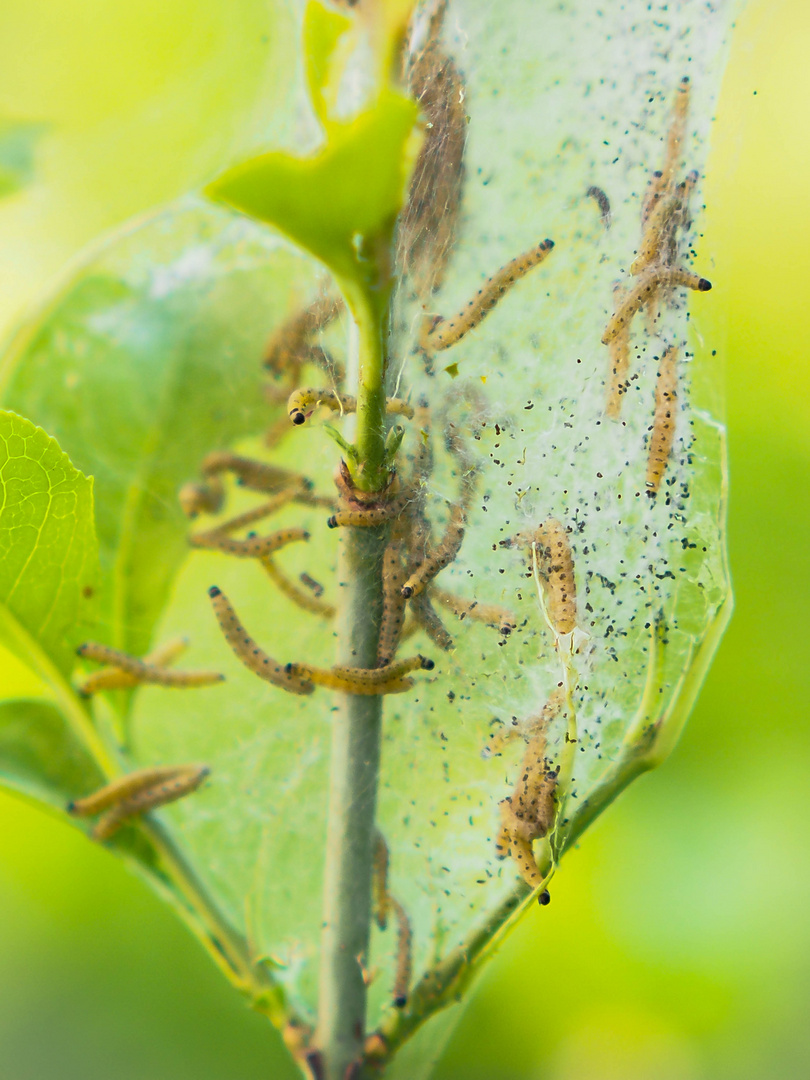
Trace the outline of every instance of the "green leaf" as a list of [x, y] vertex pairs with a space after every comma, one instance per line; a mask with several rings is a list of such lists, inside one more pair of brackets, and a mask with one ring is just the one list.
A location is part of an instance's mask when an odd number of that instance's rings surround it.
[[415, 102], [390, 91], [382, 93], [375, 106], [345, 124], [329, 124], [326, 145], [311, 157], [301, 158], [279, 152], [265, 154], [229, 170], [205, 189], [209, 197], [277, 228], [320, 260], [340, 279], [369, 289], [379, 282], [382, 262], [402, 203], [412, 158], [411, 138], [418, 112]]
[[[494, 630], [442, 612], [456, 649], [444, 655], [420, 632], [406, 645], [437, 660], [412, 691], [386, 701], [378, 820], [391, 849], [391, 888], [412, 919], [415, 972], [426, 972], [514, 893], [517, 869], [494, 858], [499, 807], [520, 774], [521, 746], [488, 761], [480, 756], [493, 722], [535, 715], [564, 675], [523, 557], [497, 542], [554, 515], [570, 530], [582, 625], [590, 640], [576, 658], [578, 725], [573, 788], [561, 842], [570, 843], [634, 774], [659, 760], [673, 744], [731, 607], [724, 541], [724, 434], [707, 392], [718, 383], [710, 342], [685, 348], [676, 445], [661, 499], [645, 497], [644, 469], [661, 338], [639, 335], [621, 424], [603, 416], [609, 357], [599, 338], [639, 236], [640, 193], [660, 159], [673, 89], [687, 70], [696, 85], [684, 166], [702, 171], [730, 12], [673, 8], [666, 23], [652, 20], [640, 0], [587, 18], [583, 5], [547, 5], [540, 20], [534, 0], [515, 0], [507, 20], [495, 5], [473, 1], [457, 5], [471, 115], [461, 233], [442, 289], [430, 300], [437, 314], [459, 312], [497, 267], [548, 234], [557, 243], [550, 260], [520, 283], [453, 352], [456, 379], [413, 354], [422, 308], [405, 283], [395, 300], [391, 391], [429, 404], [435, 464], [426, 492], [434, 534], [440, 535], [460, 481], [450, 433], [464, 434], [480, 475], [462, 549], [439, 583], [471, 601], [502, 604], [516, 612], [518, 627], [504, 642]], [[101, 505], [105, 612], [129, 646], [192, 632], [189, 667], [216, 667], [228, 676], [224, 687], [186, 694], [146, 687], [133, 696], [133, 761], [204, 760], [212, 767], [211, 786], [163, 814], [206, 888], [257, 958], [270, 958], [291, 1001], [311, 1016], [316, 1002], [332, 700], [325, 691], [295, 698], [254, 678], [225, 646], [206, 595], [213, 583], [227, 592], [249, 632], [278, 660], [330, 664], [335, 628], [297, 608], [274, 588], [260, 565], [184, 548], [186, 525], [176, 512], [163, 533], [139, 507], [164, 508], [204, 451], [231, 443], [262, 454], [255, 370], [263, 336], [312, 295], [313, 269], [246, 223], [211, 214], [179, 236], [175, 219], [134, 236], [103, 256], [17, 346], [10, 366], [9, 391], [49, 416], [80, 464], [93, 460]], [[354, 235], [381, 235], [401, 196], [405, 119], [386, 153], [399, 147], [397, 171], [378, 170], [375, 136], [388, 137], [372, 109], [307, 161], [272, 154], [226, 176], [213, 189], [224, 201], [277, 225], [349, 280], [363, 282]], [[293, 581], [305, 570], [338, 596], [337, 539], [319, 508], [288, 507], [277, 524], [305, 526], [312, 538], [278, 555]], [[314, 420], [284, 437], [273, 459], [303, 469], [325, 493], [337, 455]], [[389, 1021], [397, 944], [393, 927], [372, 933], [370, 1026]], [[608, 234], [584, 190], [592, 179], [608, 191], [615, 218]], [[688, 342], [687, 308], [668, 309], [659, 325], [667, 335]], [[405, 476], [423, 435], [405, 422], [399, 466]], [[408, 1067], [420, 1076], [435, 1052], [429, 1026]], [[549, 735], [548, 754], [557, 761], [570, 747], [559, 724]], [[259, 501], [243, 490], [230, 490], [228, 514]], [[176, 358], [194, 352], [194, 384]], [[233, 371], [221, 361], [234, 339]], [[166, 306], [167, 280], [180, 299]], [[148, 619], [131, 597], [148, 598]]]
[[337, 91], [336, 80], [332, 70], [333, 57], [339, 40], [352, 27], [352, 21], [339, 13], [327, 8], [316, 0], [310, 0], [305, 10], [303, 28], [303, 47], [308, 91], [313, 108], [324, 128], [328, 126], [328, 119]]
[[2, 641], [23, 660], [28, 660], [21, 636], [8, 629], [12, 621], [21, 628], [26, 638], [34, 639], [60, 672], [68, 671], [73, 663], [72, 648], [85, 633], [93, 617], [97, 567], [97, 546], [93, 522], [92, 482], [72, 465], [55, 440], [22, 416], [0, 411], [0, 604], [3, 612]]
[[63, 812], [67, 803], [78, 795], [94, 790], [105, 782], [105, 778], [89, 752], [78, 743], [61, 710], [51, 702], [41, 699], [0, 701], [0, 781], [4, 786]]
[[273, 415], [264, 401], [260, 360], [266, 335], [283, 314], [315, 293], [314, 268], [260, 229], [219, 210], [188, 202], [110, 240], [79, 267], [68, 286], [20, 331], [1, 364], [0, 389], [3, 401], [53, 432], [80, 467], [95, 476], [102, 573], [102, 635], [109, 643], [138, 654], [145, 652], [176, 572], [186, 555], [188, 526], [177, 501], [178, 487], [197, 476], [201, 458], [210, 450], [223, 448], [242, 435], [261, 431]]

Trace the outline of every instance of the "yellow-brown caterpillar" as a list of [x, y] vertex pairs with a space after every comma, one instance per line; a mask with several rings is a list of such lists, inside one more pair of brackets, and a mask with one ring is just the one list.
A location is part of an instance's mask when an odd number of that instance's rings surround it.
[[592, 185], [586, 190], [586, 196], [594, 199], [599, 209], [602, 224], [606, 230], [610, 228], [612, 218], [610, 203], [608, 197], [602, 188]]
[[302, 590], [282, 572], [276, 564], [271, 555], [265, 555], [260, 560], [263, 567], [280, 592], [303, 610], [328, 618], [333, 618], [336, 612], [334, 606], [319, 598], [323, 592], [322, 586], [319, 593]]
[[560, 684], [552, 693], [540, 713], [524, 721], [519, 721], [516, 717], [512, 717], [510, 723], [502, 723], [494, 729], [481, 753], [482, 758], [486, 760], [502, 754], [505, 747], [518, 739], [528, 740], [540, 732], [546, 732], [550, 723], [558, 716], [564, 704], [565, 698], [564, 686]]
[[325, 587], [306, 572], [302, 572], [299, 576], [299, 580], [307, 587], [316, 598], [322, 597]]
[[199, 483], [191, 482], [182, 486], [178, 493], [178, 500], [184, 514], [191, 519], [196, 518], [200, 513], [216, 514], [221, 510], [224, 500], [225, 491], [222, 482], [216, 477], [212, 477], [210, 481]]
[[435, 666], [433, 661], [423, 656], [419, 655], [408, 659], [389, 664], [381, 668], [369, 669], [338, 666], [328, 669], [323, 669], [300, 663], [289, 663], [285, 669], [291, 677], [327, 688], [357, 695], [375, 695], [404, 692], [414, 686], [414, 680], [406, 677], [408, 673], [417, 670], [432, 670]]
[[677, 400], [677, 374], [678, 350], [670, 345], [661, 357], [655, 391], [655, 410], [649, 445], [646, 475], [646, 484], [647, 494], [653, 498], [657, 495], [669, 458], [674, 440]]
[[688, 199], [698, 179], [698, 174], [692, 170], [687, 176], [685, 180], [677, 185], [670, 192], [662, 191], [658, 194], [654, 205], [646, 216], [641, 244], [636, 257], [630, 267], [630, 274], [637, 275], [652, 263], [661, 260], [668, 264], [672, 263], [677, 254], [676, 243], [676, 229], [683, 224], [688, 212]]
[[315, 691], [313, 682], [304, 677], [300, 677], [290, 672], [287, 666], [281, 665], [261, 649], [257, 645], [240, 623], [237, 614], [225, 595], [218, 587], [212, 586], [209, 590], [213, 608], [223, 634], [236, 655], [247, 668], [264, 680], [280, 688], [299, 695], [306, 695]]
[[211, 772], [207, 765], [182, 765], [145, 768], [118, 778], [90, 795], [69, 803], [66, 810], [74, 816], [86, 817], [104, 813], [93, 831], [93, 837], [100, 841], [110, 838], [125, 820], [180, 798], [196, 789]]
[[544, 727], [528, 743], [520, 769], [520, 774], [513, 793], [499, 803], [501, 825], [496, 842], [496, 857], [502, 859], [509, 855], [513, 858], [523, 879], [532, 890], [545, 884], [537, 866], [532, 849], [532, 842], [546, 836], [554, 821], [556, 807], [554, 796], [558, 776], [546, 758], [546, 732]]
[[308, 531], [298, 528], [283, 529], [264, 536], [250, 535], [245, 540], [233, 539], [222, 527], [210, 531], [189, 536], [189, 542], [193, 547], [219, 551], [240, 558], [263, 558], [294, 542], [309, 540], [310, 535]]
[[418, 102], [426, 122], [423, 143], [412, 175], [407, 204], [399, 220], [397, 259], [404, 271], [410, 275], [418, 295], [425, 297], [440, 287], [451, 255], [453, 238], [460, 207], [464, 170], [463, 162], [467, 129], [464, 83], [455, 63], [440, 46], [439, 39], [446, 8], [446, 0], [439, 0], [430, 16], [423, 48], [406, 56], [406, 72], [410, 96]]
[[410, 601], [411, 611], [416, 621], [436, 646], [444, 651], [452, 650], [454, 643], [453, 638], [446, 629], [432, 606], [428, 593], [423, 592], [412, 597]]
[[[630, 321], [627, 321], [609, 344], [610, 378], [608, 389], [606, 408], [606, 415], [613, 420], [618, 419], [621, 413], [623, 397], [627, 390], [630, 359]], [[614, 290], [614, 298], [622, 302], [621, 290]]]
[[710, 281], [685, 268], [653, 265], [640, 275], [634, 286], [628, 290], [620, 305], [610, 319], [602, 336], [602, 343], [607, 345], [619, 335], [623, 328], [627, 326], [645, 302], [655, 295], [659, 289], [677, 286], [705, 292], [713, 288]]
[[390, 663], [396, 654], [403, 627], [405, 611], [405, 602], [401, 590], [407, 575], [402, 561], [402, 531], [397, 520], [394, 524], [391, 537], [384, 551], [382, 574], [382, 609], [378, 641], [377, 664], [382, 667]]
[[420, 345], [425, 352], [432, 353], [448, 348], [458, 342], [469, 332], [478, 326], [514, 284], [545, 259], [554, 247], [553, 241], [546, 239], [528, 251], [513, 259], [488, 279], [472, 300], [454, 318], [447, 320], [439, 316], [425, 320], [420, 337]]
[[475, 600], [467, 600], [431, 584], [430, 591], [430, 597], [449, 609], [460, 619], [468, 618], [499, 630], [500, 634], [507, 635], [516, 627], [517, 623], [514, 614], [507, 609], [497, 605], [482, 603]]
[[[102, 690], [127, 689], [137, 686], [140, 682], [137, 676], [118, 667], [111, 666], [101, 668], [83, 681], [78, 688], [80, 695], [89, 696]], [[159, 646], [143, 658], [144, 663], [157, 667], [164, 667], [177, 659], [188, 646], [188, 640], [184, 638], [174, 638]]]
[[173, 802], [197, 790], [210, 773], [210, 768], [204, 765], [183, 767], [177, 770], [174, 776], [166, 779], [151, 787], [144, 788], [123, 799], [102, 815], [92, 831], [93, 838], [100, 842], [110, 839], [125, 822], [132, 818]]
[[432, 550], [409, 576], [402, 587], [402, 595], [406, 598], [418, 595], [437, 574], [454, 561], [461, 547], [465, 533], [467, 515], [466, 506], [463, 502], [452, 504], [448, 523], [439, 545]]
[[342, 509], [327, 519], [327, 526], [331, 529], [338, 527], [373, 527], [383, 524], [400, 513], [403, 506], [403, 498], [400, 497], [379, 505], [363, 507], [358, 506], [353, 508]]
[[[308, 387], [296, 389], [289, 397], [287, 404], [288, 415], [294, 425], [303, 425], [318, 405], [323, 405], [334, 411], [344, 414], [356, 412], [357, 402], [355, 397], [342, 395], [330, 388], [316, 388]], [[413, 408], [400, 398], [386, 398], [386, 412], [391, 415], [402, 415], [408, 418], [413, 418]]]
[[372, 884], [372, 903], [375, 921], [380, 930], [385, 930], [388, 922], [388, 913], [390, 906], [390, 900], [388, 889], [389, 852], [385, 838], [378, 830], [375, 839]]
[[661, 178], [661, 187], [664, 191], [670, 187], [681, 158], [681, 149], [685, 138], [690, 96], [690, 81], [688, 76], [683, 76], [676, 91], [673, 112], [673, 119], [668, 132], [664, 162]]
[[[333, 361], [320, 346], [312, 342], [312, 338], [327, 327], [332, 321], [342, 313], [344, 306], [341, 297], [327, 294], [319, 297], [314, 304], [295, 313], [281, 324], [271, 335], [266, 345], [263, 365], [277, 377], [297, 376], [304, 362], [312, 362], [332, 372], [334, 368]], [[335, 370], [334, 375], [340, 377], [341, 373]]]
[[402, 1008], [406, 1005], [412, 977], [412, 930], [410, 920], [402, 904], [394, 897], [389, 895], [389, 902], [397, 921], [397, 953], [395, 978], [393, 990], [393, 1002], [396, 1008]]
[[269, 494], [285, 488], [298, 487], [303, 490], [311, 488], [311, 482], [301, 475], [290, 470], [226, 451], [214, 451], [206, 456], [201, 463], [201, 471], [209, 481], [225, 472], [233, 473], [237, 478], [237, 482], [247, 489]]
[[570, 633], [577, 626], [577, 606], [573, 556], [566, 531], [558, 520], [549, 517], [537, 530], [535, 542], [539, 567], [543, 580], [548, 615], [555, 632], [560, 635]]
[[[175, 671], [99, 643], [87, 642], [78, 647], [77, 654], [87, 659], [94, 660], [119, 670], [132, 678], [135, 684], [149, 684], [175, 688], [184, 688], [208, 686], [225, 680], [223, 674], [210, 671]], [[80, 694], [87, 696], [101, 689], [118, 688], [121, 684], [105, 669], [94, 676], [90, 676], [79, 688]], [[123, 682], [124, 687], [134, 683]]]

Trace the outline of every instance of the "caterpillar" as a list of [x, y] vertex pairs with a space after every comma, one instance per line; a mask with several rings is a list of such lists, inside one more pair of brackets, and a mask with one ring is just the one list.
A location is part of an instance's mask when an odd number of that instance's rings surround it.
[[431, 584], [430, 591], [430, 597], [449, 609], [460, 619], [468, 618], [499, 630], [500, 634], [507, 635], [516, 627], [517, 622], [513, 613], [507, 609], [497, 605], [481, 603], [476, 600], [466, 600]]
[[426, 353], [433, 353], [450, 347], [462, 339], [470, 331], [477, 327], [513, 285], [533, 268], [543, 262], [554, 247], [553, 241], [546, 239], [528, 251], [518, 256], [506, 264], [487, 281], [465, 308], [450, 320], [439, 317], [425, 319], [420, 336], [420, 346]]
[[298, 487], [289, 487], [278, 492], [268, 500], [249, 510], [226, 521], [212, 529], [192, 535], [188, 540], [193, 546], [206, 546], [205, 538], [212, 537], [220, 537], [247, 527], [270, 516], [295, 498], [299, 491]]
[[[357, 412], [357, 399], [351, 396], [342, 396], [330, 388], [316, 388], [308, 387], [294, 390], [289, 397], [287, 404], [288, 414], [293, 424], [299, 426], [305, 423], [307, 419], [318, 405], [324, 405], [333, 411], [338, 411], [343, 414]], [[402, 415], [410, 419], [413, 417], [413, 408], [400, 398], [386, 398], [386, 412], [390, 415]]]
[[605, 410], [608, 417], [615, 420], [620, 417], [623, 398], [628, 386], [627, 379], [630, 361], [630, 322], [627, 321], [608, 345], [610, 369], [610, 379], [608, 387], [607, 401]]
[[224, 593], [215, 585], [208, 590], [214, 611], [224, 636], [236, 655], [247, 668], [264, 680], [280, 688], [299, 695], [306, 695], [315, 691], [313, 682], [304, 677], [298, 677], [259, 648], [240, 623], [237, 614]]
[[204, 764], [197, 766], [186, 766], [176, 769], [174, 775], [161, 780], [152, 786], [143, 787], [118, 801], [102, 815], [92, 831], [92, 838], [100, 842], [110, 839], [127, 820], [178, 800], [198, 789], [211, 772], [210, 768]]
[[312, 337], [323, 330], [344, 311], [344, 305], [341, 297], [327, 294], [319, 297], [312, 305], [297, 312], [282, 323], [271, 335], [267, 343], [262, 363], [264, 367], [278, 377], [299, 372], [304, 362], [311, 361], [329, 370], [334, 370], [334, 363], [325, 351], [318, 345], [311, 342]]
[[447, 4], [441, 0], [430, 15], [424, 47], [406, 58], [406, 74], [411, 97], [418, 102], [426, 122], [423, 142], [411, 179], [407, 203], [399, 222], [397, 260], [404, 272], [409, 274], [420, 297], [425, 297], [441, 286], [452, 251], [452, 242], [461, 205], [467, 125], [464, 82], [453, 59], [441, 49], [439, 39]]
[[216, 451], [206, 455], [201, 464], [201, 470], [206, 479], [217, 477], [224, 472], [234, 473], [240, 486], [263, 493], [271, 494], [280, 489], [296, 485], [302, 489], [310, 489], [313, 485], [308, 479], [293, 471], [226, 451]]
[[462, 545], [466, 527], [466, 506], [462, 503], [451, 504], [449, 520], [440, 544], [433, 549], [410, 575], [402, 587], [401, 592], [406, 599], [418, 595], [437, 574], [455, 560]]
[[400, 513], [404, 505], [404, 498], [400, 497], [379, 505], [346, 509], [341, 509], [327, 519], [327, 526], [331, 529], [339, 527], [374, 527], [383, 524]]
[[191, 482], [183, 485], [178, 492], [178, 500], [185, 516], [193, 520], [202, 513], [215, 514], [221, 510], [225, 494], [224, 487], [218, 478], [213, 477], [208, 482], [200, 483]]
[[677, 372], [678, 350], [670, 345], [661, 357], [655, 391], [655, 410], [649, 445], [646, 475], [646, 484], [647, 494], [653, 499], [658, 493], [672, 448], [675, 430], [675, 415], [677, 404]]
[[550, 723], [560, 714], [565, 701], [565, 692], [564, 687], [561, 683], [552, 693], [540, 713], [522, 722], [513, 717], [510, 723], [503, 723], [491, 733], [489, 740], [480, 755], [486, 760], [502, 754], [504, 748], [512, 742], [519, 738], [527, 739], [541, 732], [546, 732]]
[[676, 170], [680, 160], [682, 146], [685, 136], [690, 97], [690, 81], [688, 76], [683, 76], [676, 90], [673, 111], [673, 118], [668, 132], [662, 176], [662, 187], [666, 189], [671, 185]]
[[324, 587], [307, 573], [303, 571], [299, 576], [299, 580], [309, 589], [316, 598], [320, 598], [324, 592]]
[[[100, 669], [82, 682], [78, 688], [80, 695], [86, 697], [102, 690], [127, 689], [139, 685], [139, 680], [136, 675], [114, 666]], [[184, 638], [176, 638], [168, 641], [143, 658], [145, 664], [159, 667], [163, 667], [173, 662], [188, 646], [188, 640]]]
[[390, 663], [396, 653], [403, 626], [405, 610], [405, 601], [401, 593], [406, 574], [402, 561], [402, 529], [397, 527], [399, 523], [395, 522], [393, 535], [384, 549], [382, 572], [382, 609], [378, 641], [377, 663], [380, 668]]
[[378, 830], [375, 837], [374, 846], [372, 887], [372, 897], [375, 922], [380, 930], [385, 930], [387, 926], [390, 901], [388, 890], [389, 851], [385, 839]]
[[653, 265], [639, 276], [636, 283], [627, 293], [608, 323], [602, 336], [602, 343], [607, 345], [628, 325], [644, 303], [652, 297], [659, 289], [678, 286], [705, 292], [713, 288], [710, 281], [685, 268]]
[[[630, 273], [635, 276], [661, 256], [664, 248], [675, 246], [675, 233], [678, 226], [682, 224], [691, 192], [697, 182], [698, 174], [693, 171], [669, 194], [662, 193], [646, 219], [642, 239], [637, 256], [630, 266]], [[671, 250], [669, 261], [677, 252]]]
[[335, 607], [319, 598], [323, 593], [323, 587], [319, 586], [319, 593], [307, 592], [297, 587], [276, 565], [270, 554], [261, 557], [260, 561], [263, 567], [280, 592], [303, 610], [328, 618], [333, 618], [336, 612]]
[[77, 817], [85, 817], [92, 816], [105, 810], [142, 790], [151, 788], [173, 777], [186, 766], [169, 765], [140, 769], [117, 778], [91, 794], [68, 803], [66, 808], [69, 813]]
[[288, 528], [263, 536], [250, 535], [244, 540], [234, 539], [220, 528], [188, 537], [191, 546], [208, 550], [216, 550], [240, 558], [261, 558], [271, 554], [290, 543], [309, 540], [310, 536], [308, 531], [298, 528]]
[[649, 215], [644, 230], [640, 246], [636, 257], [630, 266], [630, 273], [635, 276], [658, 258], [665, 239], [667, 227], [681, 205], [681, 198], [676, 191], [660, 198]]
[[284, 670], [292, 677], [327, 688], [357, 695], [373, 695], [404, 692], [414, 685], [413, 679], [405, 677], [409, 672], [417, 670], [432, 670], [435, 666], [433, 661], [423, 656], [419, 655], [408, 659], [387, 665], [382, 668], [371, 669], [337, 666], [330, 669], [323, 669], [300, 663], [289, 663]]
[[663, 172], [660, 170], [655, 170], [650, 179], [642, 203], [641, 218], [642, 228], [646, 227], [647, 222], [657, 203], [664, 193], [665, 189], [663, 183]]
[[398, 939], [395, 978], [393, 990], [393, 1002], [396, 1008], [402, 1008], [406, 1005], [412, 977], [412, 929], [409, 917], [401, 903], [394, 897], [389, 895], [389, 902], [397, 921], [397, 931]]
[[423, 592], [411, 598], [410, 604], [412, 612], [417, 622], [436, 646], [444, 651], [450, 651], [454, 645], [453, 638], [446, 629], [434, 609], [427, 593]]
[[492, 731], [486, 744], [481, 752], [481, 757], [486, 760], [497, 756], [501, 756], [505, 747], [522, 737], [523, 733], [521, 725], [516, 717], [512, 717], [511, 722], [507, 723], [501, 723]]
[[599, 209], [602, 224], [607, 231], [610, 227], [612, 219], [610, 203], [608, 197], [602, 188], [592, 185], [586, 190], [586, 196], [594, 199]]
[[577, 605], [573, 558], [566, 531], [558, 520], [549, 517], [537, 530], [535, 542], [540, 570], [544, 580], [544, 589], [548, 615], [555, 632], [559, 635], [570, 633], [577, 626]]
[[506, 847], [516, 863], [521, 875], [532, 890], [543, 885], [544, 880], [537, 867], [532, 848], [533, 841], [546, 836], [554, 821], [556, 807], [554, 797], [558, 773], [551, 768], [545, 756], [546, 744], [546, 732], [544, 727], [528, 744], [520, 769], [519, 778], [512, 794], [500, 802], [501, 827], [496, 844], [496, 853], [502, 858]]
[[[134, 677], [138, 684], [152, 684], [167, 687], [181, 688], [206, 686], [223, 681], [225, 676], [220, 673], [208, 671], [174, 671], [134, 657], [124, 652], [98, 643], [86, 642], [78, 647], [77, 654], [85, 658], [97, 661], [118, 669]], [[79, 692], [86, 695], [95, 691], [96, 687], [91, 678], [89, 691], [85, 682]]]

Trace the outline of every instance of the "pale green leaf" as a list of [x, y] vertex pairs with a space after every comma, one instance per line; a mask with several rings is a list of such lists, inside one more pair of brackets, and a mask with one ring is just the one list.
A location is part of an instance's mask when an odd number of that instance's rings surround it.
[[0, 605], [3, 611], [2, 642], [24, 660], [28, 660], [16, 635], [8, 632], [8, 623], [13, 622], [46, 653], [57, 669], [65, 673], [72, 665], [72, 647], [81, 639], [93, 617], [97, 566], [97, 547], [93, 523], [92, 481], [76, 469], [55, 440], [22, 416], [0, 411]]
[[210, 197], [277, 228], [324, 263], [339, 279], [371, 289], [380, 277], [381, 246], [388, 243], [405, 194], [405, 187], [412, 161], [411, 138], [418, 111], [414, 102], [394, 92], [383, 92], [375, 105], [346, 124], [329, 124], [327, 143], [315, 154], [304, 159], [280, 152], [268, 153], [229, 170], [206, 189]]
[[339, 41], [352, 25], [351, 20], [315, 0], [310, 0], [305, 9], [303, 27], [303, 49], [307, 83], [311, 104], [322, 125], [326, 127], [328, 122], [330, 106], [334, 106], [337, 89], [333, 64], [334, 54]]
[[62, 811], [70, 800], [102, 785], [105, 778], [90, 754], [78, 743], [63, 714], [52, 702], [42, 699], [0, 701], [0, 782], [11, 790]]
[[115, 238], [85, 261], [67, 286], [19, 334], [4, 359], [0, 376], [2, 400], [52, 431], [80, 467], [95, 477], [98, 528], [103, 576], [101, 634], [107, 642], [140, 654], [148, 649], [153, 628], [187, 548], [187, 523], [176, 500], [179, 486], [198, 477], [200, 459], [210, 450], [224, 448], [241, 435], [261, 431], [273, 415], [264, 401], [260, 361], [266, 335], [296, 297], [301, 303], [315, 292], [313, 268], [260, 229], [214, 209], [187, 203]]
[[[604, 418], [609, 356], [599, 341], [620, 281], [638, 245], [640, 201], [651, 170], [660, 164], [672, 93], [684, 73], [695, 87], [682, 168], [704, 169], [709, 128], [733, 5], [669, 5], [666, 21], [640, 1], [595, 12], [585, 3], [546, 5], [514, 0], [507, 17], [485, 0], [453, 3], [446, 38], [465, 75], [470, 119], [462, 225], [443, 289], [429, 300], [430, 314], [461, 311], [488, 275], [547, 235], [557, 242], [550, 259], [503, 297], [497, 309], [446, 357], [454, 380], [438, 361], [428, 371], [414, 347], [424, 310], [405, 283], [395, 302], [389, 390], [416, 401], [425, 396], [431, 412], [436, 463], [428, 484], [428, 512], [438, 536], [457, 495], [459, 467], [444, 439], [451, 429], [463, 435], [480, 475], [460, 556], [440, 579], [441, 586], [515, 611], [518, 627], [506, 641], [495, 630], [443, 613], [456, 649], [444, 655], [421, 633], [401, 651], [425, 652], [437, 661], [411, 692], [386, 700], [378, 819], [391, 849], [391, 887], [414, 926], [414, 968], [417, 974], [466, 940], [471, 930], [513, 893], [518, 869], [494, 851], [500, 803], [519, 775], [522, 746], [518, 742], [502, 758], [481, 759], [494, 718], [507, 723], [536, 713], [563, 678], [559, 657], [521, 553], [500, 548], [498, 541], [554, 515], [570, 531], [578, 593], [578, 624], [590, 636], [575, 660], [579, 720], [567, 820], [560, 839], [574, 838], [643, 764], [654, 764], [671, 748], [731, 608], [724, 553], [724, 442], [712, 345], [689, 333], [686, 304], [668, 309], [653, 336], [638, 324], [631, 381], [620, 424]], [[316, 1009], [332, 700], [325, 691], [296, 698], [256, 680], [228, 650], [211, 613], [207, 590], [214, 583], [229, 595], [248, 630], [278, 660], [330, 664], [336, 629], [276, 593], [261, 567], [214, 553], [186, 551], [185, 524], [174, 511], [166, 533], [156, 531], [147, 514], [122, 526], [133, 490], [145, 505], [168, 506], [171, 492], [206, 450], [237, 440], [240, 449], [261, 453], [260, 423], [245, 421], [243, 394], [222, 397], [228, 375], [204, 335], [196, 335], [198, 396], [193, 415], [184, 403], [197, 389], [179, 377], [165, 392], [176, 446], [159, 424], [158, 453], [136, 424], [131, 442], [110, 372], [119, 372], [135, 413], [160, 413], [133, 373], [149, 372], [148, 385], [174, 363], [172, 321], [206, 327], [214, 309], [218, 319], [215, 340], [243, 341], [235, 369], [256, 371], [261, 339], [283, 317], [313, 296], [282, 284], [299, 263], [249, 226], [214, 215], [206, 250], [243, 227], [242, 246], [223, 240], [223, 250], [239, 252], [168, 309], [148, 267], [156, 258], [154, 239], [120, 249], [117, 274], [97, 274], [19, 348], [11, 389], [43, 407], [55, 432], [67, 419], [78, 449], [96, 462], [109, 571], [105, 579], [105, 610], [116, 612], [119, 640], [142, 642], [192, 632], [189, 666], [216, 667], [228, 676], [224, 689], [183, 694], [148, 687], [135, 695], [132, 746], [135, 763], [202, 759], [212, 766], [204, 797], [187, 799], [165, 811], [203, 884], [256, 956], [269, 959], [292, 1002], [310, 1017]], [[273, 223], [345, 277], [358, 280], [356, 234], [377, 235], [398, 207], [406, 130], [403, 111], [395, 139], [372, 112], [310, 160], [269, 155], [225, 176], [212, 190], [224, 202]], [[658, 358], [665, 338], [684, 342], [677, 438], [660, 498], [649, 499], [643, 485]], [[290, 547], [278, 557], [294, 581], [303, 570], [324, 583], [327, 597], [338, 597], [337, 536], [325, 527], [326, 510], [285, 508], [277, 523], [306, 526], [310, 542]], [[325, 492], [338, 455], [314, 419], [292, 429], [272, 455], [280, 464], [297, 465]], [[395, 930], [373, 931], [370, 1025], [389, 1019], [396, 950]], [[86, 354], [94, 356], [92, 397], [71, 399], [70, 374]], [[412, 1052], [412, 1074], [421, 1076], [436, 1050], [427, 1028]], [[613, 204], [613, 225], [608, 233], [586, 188], [600, 184]], [[406, 475], [422, 433], [407, 423], [398, 465]], [[270, 316], [254, 291], [256, 281], [275, 282], [280, 300]], [[121, 600], [133, 582], [149, 596], [148, 634], [136, 604]], [[145, 535], [143, 556], [162, 577], [159, 590], [128, 552]], [[550, 730], [548, 754], [557, 763], [569, 747], [560, 724]], [[229, 491], [228, 513], [256, 504], [247, 492]], [[696, 267], [723, 282], [699, 248]], [[207, 415], [205, 402], [216, 400], [220, 412]]]

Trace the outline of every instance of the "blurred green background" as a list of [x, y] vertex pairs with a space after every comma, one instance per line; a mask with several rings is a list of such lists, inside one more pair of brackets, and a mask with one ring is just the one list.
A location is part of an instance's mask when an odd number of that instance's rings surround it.
[[[663, 770], [636, 783], [569, 857], [555, 882], [553, 904], [525, 921], [485, 976], [439, 1068], [441, 1080], [774, 1080], [810, 1076], [810, 721], [810, 646], [804, 626], [810, 577], [810, 401], [807, 177], [810, 173], [810, 7], [805, 0], [752, 0], [739, 23], [720, 104], [707, 186], [709, 213], [703, 250], [713, 259], [714, 305], [700, 327], [725, 343], [732, 485], [730, 542], [737, 611], [682, 742]], [[127, 7], [104, 0], [5, 0], [0, 6], [0, 118], [46, 123], [32, 186], [0, 202], [0, 326], [5, 327], [86, 242], [135, 213], [177, 196], [262, 140], [262, 117], [290, 91], [289, 11], [271, 36], [265, 0], [141, 0]], [[0, 795], [0, 1077], [10, 1080], [252, 1080], [293, 1077], [274, 1035], [248, 1011], [175, 918], [121, 865], [77, 834], [16, 800]]]

